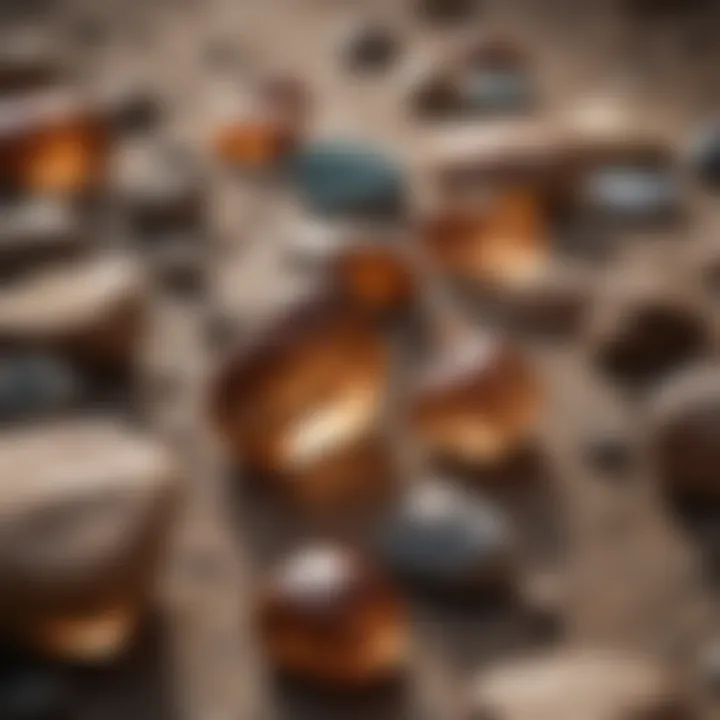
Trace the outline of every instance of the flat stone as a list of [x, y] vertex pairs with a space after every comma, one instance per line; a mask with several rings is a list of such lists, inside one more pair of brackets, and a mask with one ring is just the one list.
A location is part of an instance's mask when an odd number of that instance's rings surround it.
[[122, 255], [108, 255], [40, 271], [0, 289], [0, 341], [5, 343], [54, 346], [84, 359], [100, 362], [124, 364], [131, 360], [141, 332], [146, 296], [145, 274], [133, 258]]
[[470, 717], [477, 720], [488, 718], [495, 720], [576, 720], [581, 707], [583, 720], [631, 720], [641, 717], [648, 720], [663, 720], [684, 709], [683, 697], [672, 676], [666, 669], [651, 659], [613, 650], [580, 649], [564, 651], [541, 657], [520, 660], [482, 673], [472, 689]]
[[514, 566], [514, 541], [512, 528], [500, 508], [488, 502], [434, 480], [410, 489], [400, 504], [379, 529], [378, 542], [381, 554], [392, 569], [400, 575], [435, 590], [471, 591], [476, 590], [505, 590], [511, 582]]
[[290, 173], [300, 198], [311, 211], [326, 215], [346, 214], [393, 215], [402, 209], [405, 193], [404, 180], [400, 167], [391, 159], [375, 148], [356, 141], [329, 140], [316, 142], [301, 148], [290, 161]]
[[116, 655], [130, 640], [146, 603], [150, 600], [155, 569], [163, 545], [175, 497], [176, 478], [172, 460], [161, 445], [115, 421], [96, 418], [62, 423], [56, 422], [8, 431], [0, 435], [0, 471], [6, 480], [0, 490], [0, 580], [6, 589], [0, 601], [4, 628], [26, 646], [61, 659], [80, 661], [102, 660]]

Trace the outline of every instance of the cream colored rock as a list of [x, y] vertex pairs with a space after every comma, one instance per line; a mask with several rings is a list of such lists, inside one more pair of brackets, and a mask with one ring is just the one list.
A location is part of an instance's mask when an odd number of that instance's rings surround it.
[[0, 340], [59, 346], [84, 358], [123, 364], [130, 359], [140, 334], [146, 295], [145, 278], [141, 266], [131, 258], [119, 255], [93, 258], [37, 272], [0, 290]]
[[470, 717], [476, 720], [566, 720], [622, 720], [664, 720], [680, 716], [671, 713], [685, 706], [681, 691], [668, 671], [648, 658], [610, 650], [587, 649], [560, 652], [540, 658], [526, 659], [490, 670], [480, 677], [472, 692]]
[[109, 659], [130, 642], [152, 592], [161, 551], [166, 541], [177, 489], [175, 467], [164, 447], [115, 421], [90, 419], [36, 426], [32, 429], [10, 430], [0, 435], [0, 586], [0, 629], [24, 644], [61, 659], [86, 662]]

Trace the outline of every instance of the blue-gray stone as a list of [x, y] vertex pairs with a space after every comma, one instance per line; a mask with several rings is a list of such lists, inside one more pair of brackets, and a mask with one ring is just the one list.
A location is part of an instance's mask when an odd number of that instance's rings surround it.
[[411, 490], [399, 507], [383, 524], [378, 535], [378, 550], [389, 566], [399, 575], [437, 589], [468, 589], [506, 586], [512, 572], [514, 549], [513, 533], [509, 521], [499, 507], [490, 502], [438, 483], [423, 484]]
[[357, 214], [384, 215], [396, 214], [402, 207], [404, 196], [404, 179], [400, 166], [377, 149], [362, 143], [337, 140], [313, 143], [301, 149], [290, 161], [290, 176], [302, 201], [311, 210], [317, 213], [327, 215]]
[[600, 169], [591, 174], [586, 185], [586, 196], [591, 206], [609, 214], [640, 218], [661, 215], [671, 211], [679, 206], [680, 188], [678, 180], [670, 170], [639, 167], [627, 167], [619, 166]]
[[481, 68], [472, 71], [462, 84], [461, 96], [463, 104], [467, 110], [492, 114], [525, 112], [533, 105], [533, 89], [529, 77], [520, 70], [508, 69]]
[[19, 353], [0, 358], [0, 420], [7, 421], [51, 412], [60, 408], [72, 401], [78, 391], [78, 382], [73, 370], [59, 359], [38, 353]]

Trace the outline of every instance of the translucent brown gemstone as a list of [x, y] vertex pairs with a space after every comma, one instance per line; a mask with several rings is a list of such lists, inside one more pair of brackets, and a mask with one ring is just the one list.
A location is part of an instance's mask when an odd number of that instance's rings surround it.
[[405, 660], [407, 645], [407, 631], [404, 610], [391, 585], [361, 557], [346, 549], [323, 545], [303, 548], [288, 559], [269, 580], [260, 595], [258, 612], [261, 635], [270, 661], [280, 671], [310, 682], [342, 688], [362, 687], [391, 679], [399, 673]]
[[349, 495], [366, 495], [378, 473], [363, 469], [375, 464], [376, 453], [366, 451], [376, 435], [389, 371], [389, 350], [384, 339], [378, 336], [370, 321], [332, 297], [307, 301], [270, 328], [251, 348], [231, 355], [220, 368], [213, 392], [214, 416], [220, 431], [230, 450], [240, 463], [275, 479], [292, 498], [301, 502], [347, 499]]
[[104, 118], [90, 106], [56, 96], [47, 96], [27, 100], [7, 101], [0, 106], [0, 116], [5, 116], [0, 124], [0, 181], [5, 185], [25, 192], [49, 195], [66, 196], [78, 195], [98, 188], [104, 183], [110, 147], [108, 126]]
[[331, 264], [331, 272], [341, 291], [350, 300], [360, 307], [379, 312], [396, 310], [407, 305], [415, 291], [415, 281], [408, 262], [397, 249], [381, 244], [358, 245], [351, 246], [338, 253]]
[[529, 364], [519, 351], [494, 338], [469, 341], [449, 351], [421, 380], [411, 405], [411, 423], [417, 438], [430, 453], [442, 459], [468, 466], [480, 466], [500, 462], [517, 450], [530, 436], [537, 420], [541, 396], [538, 382]]
[[549, 252], [549, 238], [546, 220], [541, 202], [531, 194], [520, 192], [505, 192], [491, 198], [484, 208], [450, 207], [428, 221], [423, 231], [423, 238], [432, 258], [443, 270], [458, 278], [477, 281], [490, 285], [514, 285], [533, 277], [542, 266]]

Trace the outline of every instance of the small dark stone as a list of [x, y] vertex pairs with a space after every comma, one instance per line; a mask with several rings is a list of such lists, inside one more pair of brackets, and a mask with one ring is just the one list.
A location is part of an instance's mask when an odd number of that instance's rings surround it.
[[713, 189], [720, 189], [720, 125], [714, 124], [703, 128], [693, 140], [690, 151], [690, 163], [698, 177], [704, 184]]
[[110, 99], [108, 108], [111, 121], [118, 132], [128, 134], [140, 134], [149, 132], [156, 127], [162, 116], [161, 103], [150, 91], [140, 88], [130, 88], [122, 91]]
[[702, 318], [693, 313], [669, 306], [648, 305], [635, 308], [619, 321], [614, 333], [603, 343], [599, 350], [598, 359], [603, 370], [619, 381], [628, 385], [642, 384], [660, 379], [669, 372], [698, 357], [707, 349], [709, 343], [708, 330]]
[[367, 215], [383, 217], [396, 216], [404, 210], [405, 192], [405, 183], [400, 167], [392, 160], [373, 147], [359, 142], [336, 140], [316, 142], [301, 149], [290, 161], [290, 175], [301, 198], [311, 211], [324, 215]]
[[71, 717], [71, 691], [69, 682], [59, 670], [40, 662], [27, 659], [4, 651], [0, 656], [0, 716], [5, 720], [63, 720]]
[[480, 8], [480, 2], [477, 0], [416, 0], [418, 14], [422, 17], [426, 19], [438, 22], [451, 22], [464, 20], [474, 16]]
[[422, 119], [440, 119], [447, 118], [459, 112], [461, 105], [460, 91], [456, 84], [450, 79], [441, 75], [429, 75], [420, 79], [409, 91], [408, 104], [413, 114]]
[[368, 24], [354, 28], [344, 49], [344, 53], [348, 66], [354, 70], [378, 70], [385, 69], [398, 56], [398, 43], [396, 38], [390, 30], [381, 26]]
[[632, 453], [626, 441], [619, 437], [606, 436], [592, 439], [587, 448], [587, 458], [591, 465], [605, 474], [616, 475], [626, 472], [632, 460]]

